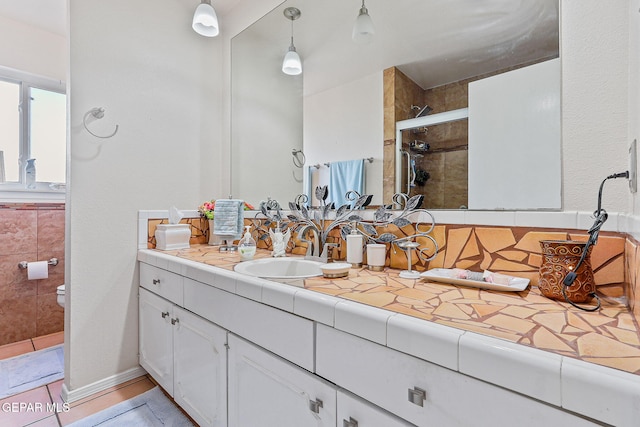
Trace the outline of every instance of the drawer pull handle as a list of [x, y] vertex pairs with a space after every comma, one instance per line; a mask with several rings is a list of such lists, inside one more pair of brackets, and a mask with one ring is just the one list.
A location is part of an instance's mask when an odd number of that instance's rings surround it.
[[160, 279], [153, 279], [153, 281], [152, 281], [154, 285], [156, 285], [160, 284]]
[[424, 402], [426, 399], [426, 391], [423, 389], [416, 387], [412, 388], [414, 389], [409, 389], [408, 392], [408, 398], [409, 402], [422, 407]]
[[171, 324], [174, 325], [178, 323], [179, 323], [179, 319], [178, 318], [175, 318], [171, 319]]
[[343, 427], [358, 427], [358, 421], [351, 417], [350, 416], [349, 420], [343, 420]]
[[171, 314], [168, 312], [162, 312], [162, 318], [165, 318], [169, 316]]
[[311, 411], [315, 413], [319, 413], [320, 408], [324, 407], [323, 406], [323, 404], [322, 400], [318, 399], [314, 400], [316, 401], [309, 401], [309, 407]]

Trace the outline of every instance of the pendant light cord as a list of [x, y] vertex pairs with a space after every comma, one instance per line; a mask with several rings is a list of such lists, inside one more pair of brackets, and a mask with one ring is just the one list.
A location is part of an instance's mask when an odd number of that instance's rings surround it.
[[294, 47], [294, 18], [291, 18], [291, 46]]

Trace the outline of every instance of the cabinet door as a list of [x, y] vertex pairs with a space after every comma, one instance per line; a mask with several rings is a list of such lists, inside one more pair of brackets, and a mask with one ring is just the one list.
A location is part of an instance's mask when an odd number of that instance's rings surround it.
[[179, 307], [174, 307], [174, 400], [202, 427], [219, 427], [226, 426], [226, 367], [227, 363], [226, 348], [226, 331], [210, 322]]
[[173, 304], [166, 300], [140, 287], [139, 292], [139, 362], [167, 393], [173, 396], [173, 334], [171, 320], [173, 313]]
[[268, 352], [229, 333], [228, 368], [229, 381], [228, 388], [228, 411], [229, 427], [245, 427], [249, 426], [272, 427], [327, 427], [336, 425], [336, 393], [333, 386], [308, 372]]
[[362, 399], [354, 395], [343, 390], [338, 390], [337, 395], [337, 419], [338, 427], [413, 427], [414, 425], [407, 422]]

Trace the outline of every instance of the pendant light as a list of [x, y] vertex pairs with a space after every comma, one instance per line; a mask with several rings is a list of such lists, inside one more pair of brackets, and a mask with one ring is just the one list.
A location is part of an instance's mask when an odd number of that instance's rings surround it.
[[210, 37], [216, 37], [219, 33], [219, 25], [217, 16], [215, 11], [211, 4], [211, 0], [201, 0], [201, 4], [196, 9], [193, 18], [192, 27], [194, 31], [203, 36]]
[[288, 7], [283, 12], [285, 17], [291, 21], [291, 44], [283, 60], [282, 69], [283, 73], [290, 75], [298, 75], [302, 73], [302, 65], [300, 57], [296, 50], [293, 40], [293, 21], [298, 19], [301, 15], [300, 10], [294, 7]]
[[352, 37], [353, 41], [357, 43], [363, 44], [371, 42], [373, 38], [374, 30], [373, 22], [370, 16], [369, 16], [367, 8], [365, 6], [365, 2], [366, 1], [362, 0], [362, 6], [353, 28]]

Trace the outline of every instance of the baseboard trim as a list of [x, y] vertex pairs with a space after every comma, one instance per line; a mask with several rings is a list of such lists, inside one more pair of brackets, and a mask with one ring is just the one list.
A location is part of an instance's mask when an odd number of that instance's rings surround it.
[[136, 367], [128, 370], [92, 383], [74, 390], [68, 390], [66, 383], [64, 383], [62, 387], [61, 396], [64, 402], [70, 403], [92, 395], [130, 380], [148, 374], [140, 365]]

